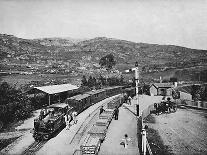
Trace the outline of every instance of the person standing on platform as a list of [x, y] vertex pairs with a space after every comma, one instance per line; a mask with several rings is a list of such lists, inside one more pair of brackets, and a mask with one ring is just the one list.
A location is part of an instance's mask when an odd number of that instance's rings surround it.
[[129, 105], [131, 105], [131, 101], [132, 99], [130, 95], [129, 95], [128, 99], [129, 101]]
[[156, 103], [154, 103], [155, 114], [158, 115], [159, 111], [158, 113], [158, 104]]
[[125, 134], [124, 137], [124, 139], [122, 139], [124, 142], [124, 146], [127, 150], [128, 146], [128, 145], [131, 140], [130, 137], [129, 139], [127, 134]]
[[77, 115], [77, 112], [75, 110], [72, 114], [72, 117], [75, 125], [77, 122], [77, 117], [76, 119]]
[[115, 120], [118, 120], [119, 110], [117, 106], [116, 105], [114, 112]]
[[71, 116], [67, 114], [64, 116], [66, 125], [66, 130], [69, 130], [70, 126], [70, 124]]
[[101, 106], [99, 115], [105, 111], [103, 108], [103, 106]]

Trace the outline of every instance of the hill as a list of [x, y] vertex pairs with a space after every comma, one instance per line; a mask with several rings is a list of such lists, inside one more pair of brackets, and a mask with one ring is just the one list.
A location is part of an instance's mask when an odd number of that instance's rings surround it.
[[[16, 73], [23, 72], [30, 74], [38, 73], [45, 74], [66, 74], [82, 76], [84, 74], [99, 74], [104, 70], [100, 68], [99, 63], [100, 58], [110, 53], [114, 55], [116, 61], [115, 72], [122, 72], [126, 69], [134, 67], [134, 63], [138, 61], [141, 71], [142, 76], [146, 78], [158, 78], [158, 76], [169, 76], [164, 72], [171, 72], [170, 76], [178, 77], [183, 80], [185, 79], [192, 80], [191, 74], [193, 75], [195, 71], [199, 73], [205, 69], [207, 64], [207, 50], [199, 50], [182, 47], [171, 45], [163, 45], [142, 43], [138, 43], [110, 38], [101, 37], [85, 40], [79, 40], [68, 38], [56, 38], [30, 39], [26, 39], [18, 38], [12, 35], [0, 34], [0, 54], [1, 64], [0, 62], [1, 71], [7, 72], [16, 71]], [[183, 70], [191, 72], [182, 79]], [[196, 67], [200, 70], [194, 68]]]

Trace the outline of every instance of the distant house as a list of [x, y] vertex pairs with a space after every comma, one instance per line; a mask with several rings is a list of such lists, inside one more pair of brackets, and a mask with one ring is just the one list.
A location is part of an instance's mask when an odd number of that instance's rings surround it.
[[153, 95], [168, 96], [172, 95], [172, 88], [175, 86], [171, 83], [155, 83], [151, 85], [150, 88], [150, 94]]

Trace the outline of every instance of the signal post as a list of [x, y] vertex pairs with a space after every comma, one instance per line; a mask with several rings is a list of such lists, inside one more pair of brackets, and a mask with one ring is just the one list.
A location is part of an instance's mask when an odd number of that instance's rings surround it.
[[139, 89], [138, 90], [139, 78], [139, 73], [138, 62], [135, 63], [135, 68], [129, 69], [130, 70], [125, 70], [125, 72], [130, 72], [135, 71], [135, 75], [136, 89], [136, 95], [137, 103], [135, 109], [136, 107], [137, 116], [139, 116], [139, 97], [138, 93]]

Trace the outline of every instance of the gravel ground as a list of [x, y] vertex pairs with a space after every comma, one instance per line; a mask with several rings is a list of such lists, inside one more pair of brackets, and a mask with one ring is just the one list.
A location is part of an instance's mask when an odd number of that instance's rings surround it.
[[[24, 149], [24, 146], [28, 146], [30, 142], [31, 141], [27, 141], [26, 140], [25, 145], [21, 143], [23, 139], [26, 139], [24, 138], [29, 136], [28, 135], [31, 135], [30, 131], [33, 127], [33, 123], [34, 119], [35, 118], [39, 115], [39, 111], [41, 110], [36, 110], [38, 111], [34, 111], [32, 117], [20, 123], [14, 124], [11, 128], [7, 129], [10, 131], [8, 132], [5, 131], [0, 133], [0, 139], [3, 140], [4, 144], [1, 148], [0, 146], [0, 155], [1, 153], [8, 154], [12, 154], [10, 153], [14, 150], [17, 151], [17, 154], [19, 153], [18, 151]], [[32, 136], [30, 136], [32, 138], [29, 138], [33, 140]]]
[[207, 131], [206, 133], [207, 125], [207, 112], [205, 111], [193, 109], [178, 109], [177, 112], [168, 114], [154, 115], [148, 117], [147, 120], [147, 124], [149, 128], [148, 130], [149, 130], [148, 134], [155, 134], [154, 139], [159, 138], [153, 142], [152, 140], [148, 143], [152, 143], [165, 150], [166, 151], [159, 154], [168, 154], [189, 155], [193, 154], [206, 155], [207, 153]]

